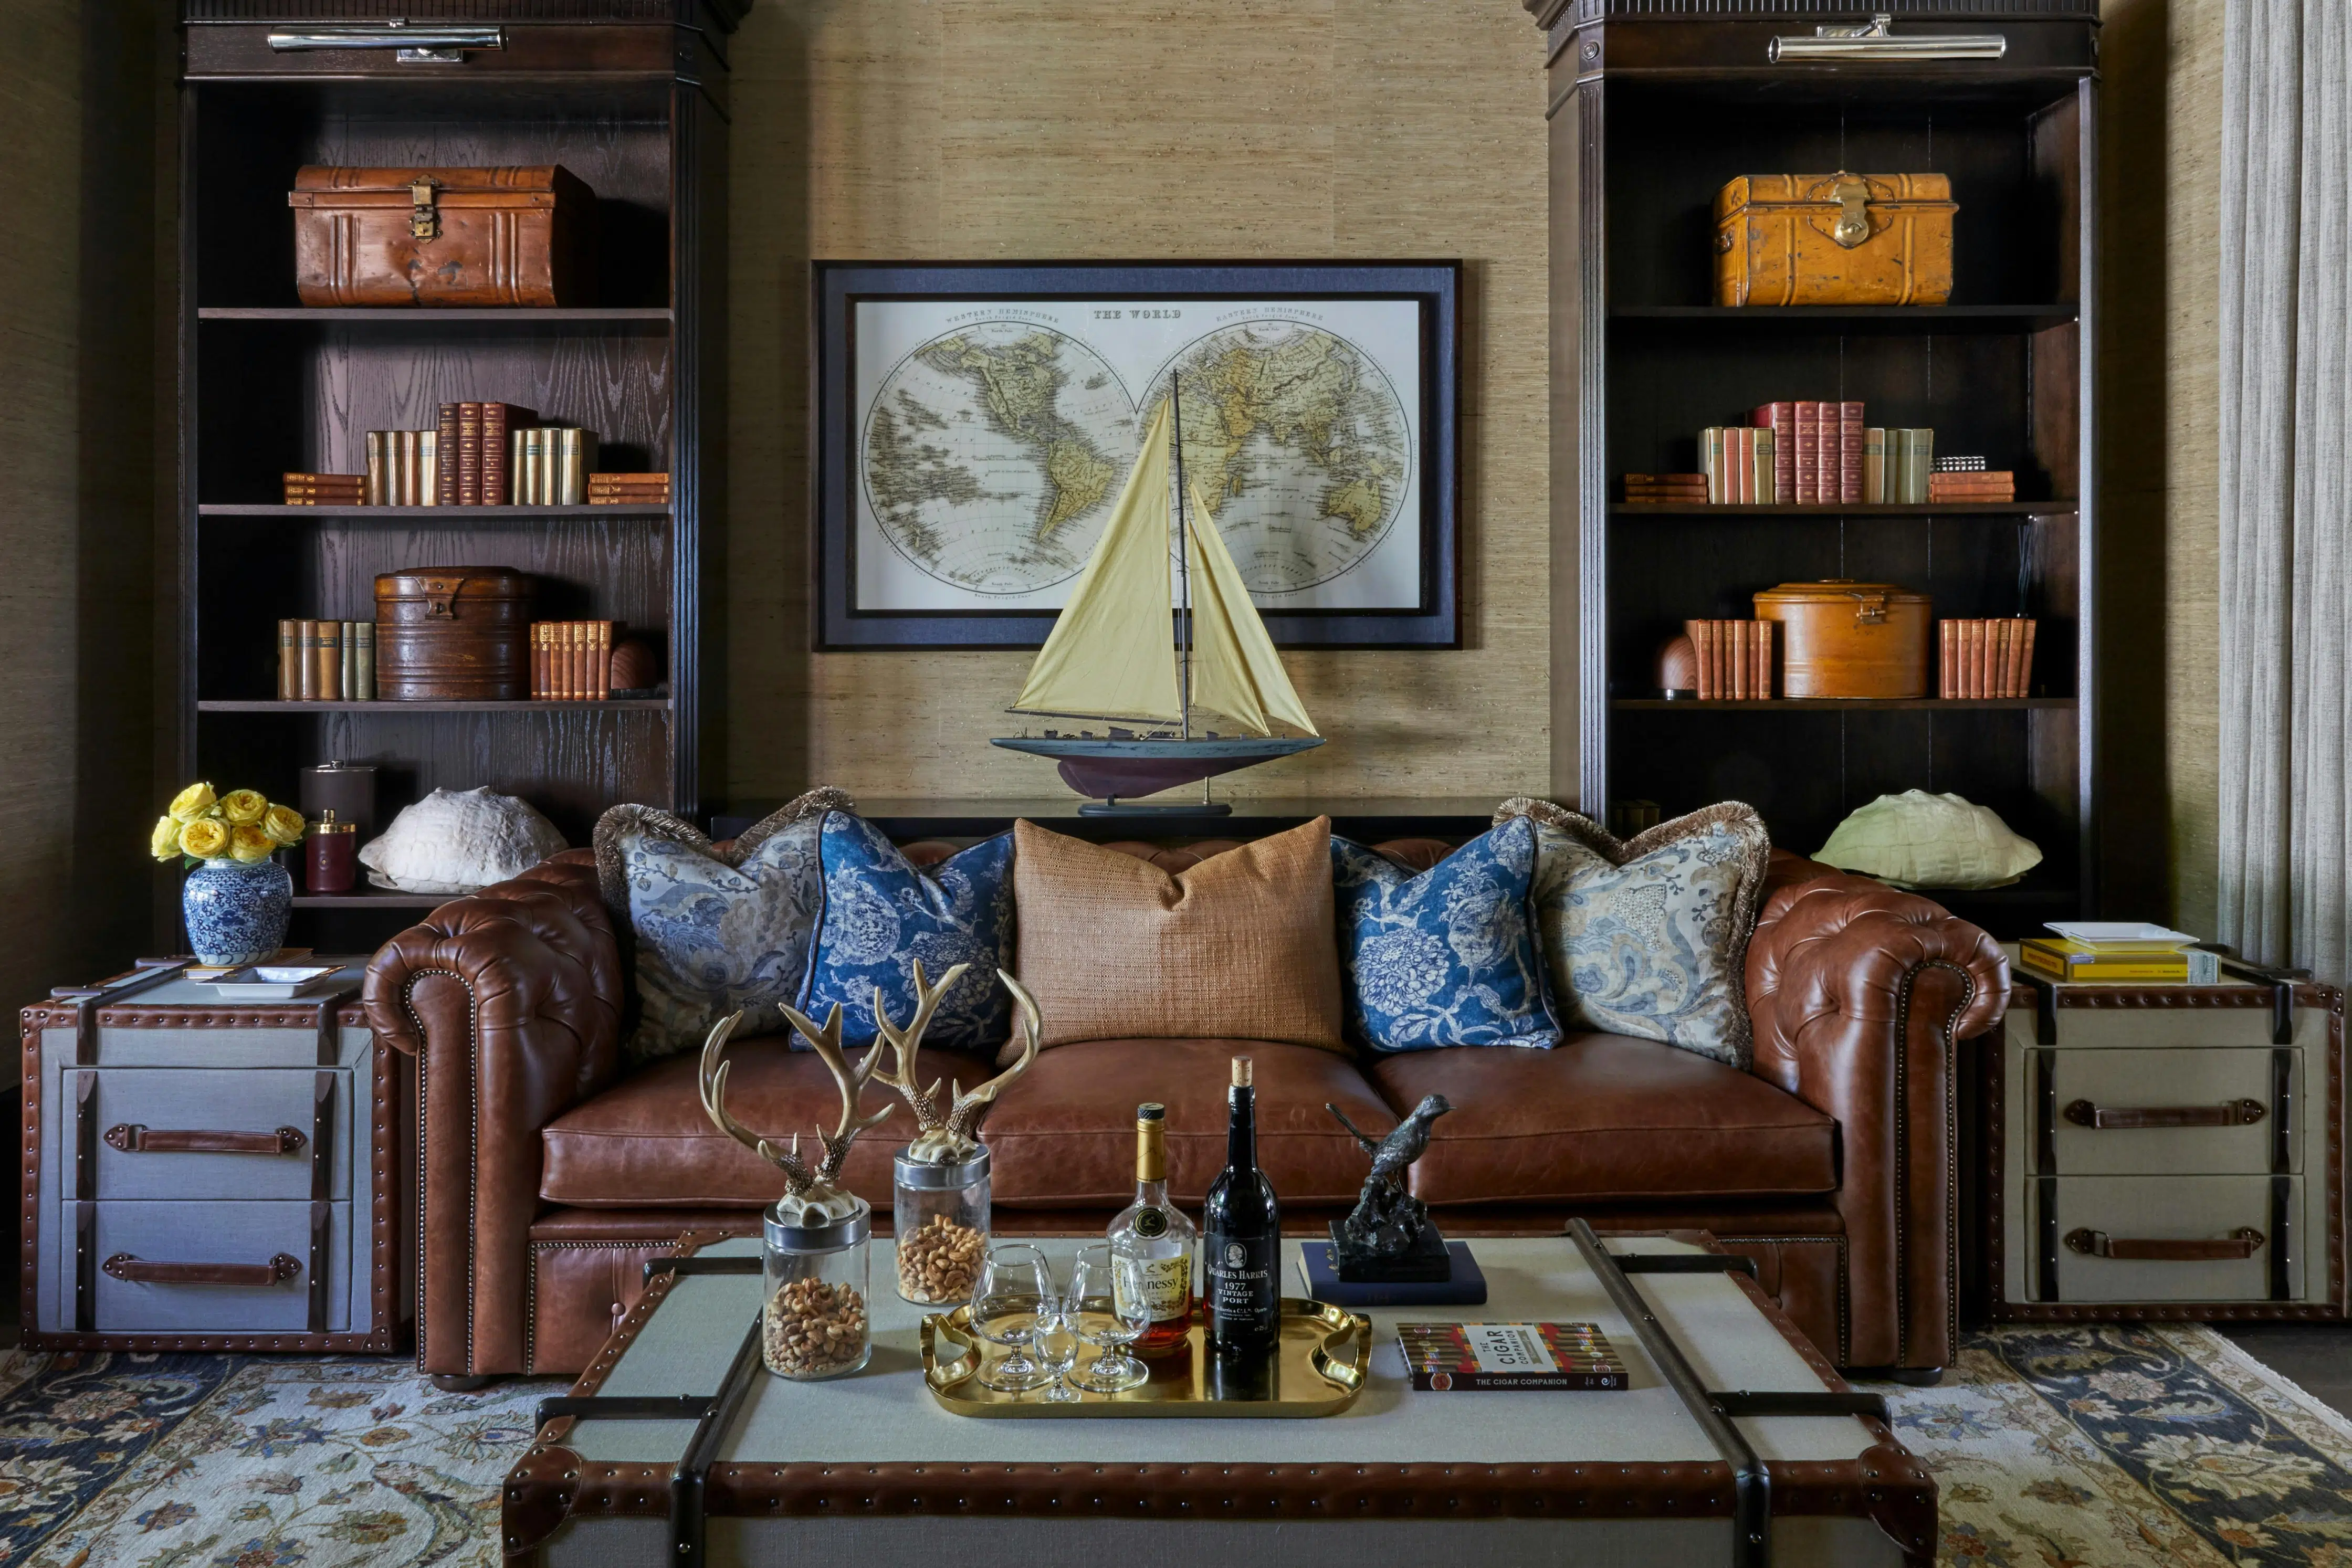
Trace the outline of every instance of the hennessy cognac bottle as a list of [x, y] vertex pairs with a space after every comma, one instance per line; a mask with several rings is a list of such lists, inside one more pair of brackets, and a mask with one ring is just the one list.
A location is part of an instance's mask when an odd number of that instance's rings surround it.
[[1192, 1317], [1192, 1271], [1195, 1227], [1168, 1200], [1164, 1155], [1164, 1105], [1146, 1102], [1137, 1111], [1137, 1191], [1134, 1202], [1113, 1219], [1107, 1234], [1114, 1253], [1113, 1289], [1123, 1303], [1130, 1292], [1140, 1292], [1149, 1302], [1150, 1323], [1131, 1348], [1135, 1354], [1149, 1358], [1167, 1354], [1186, 1345]]

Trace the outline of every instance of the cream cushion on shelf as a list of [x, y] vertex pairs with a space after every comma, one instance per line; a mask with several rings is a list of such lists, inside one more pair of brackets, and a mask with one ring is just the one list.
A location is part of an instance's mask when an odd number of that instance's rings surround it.
[[1848, 815], [1812, 858], [1822, 862], [1906, 888], [1986, 889], [2015, 882], [2043, 859], [2038, 846], [2012, 831], [1994, 811], [1955, 794], [1935, 794], [1916, 789], [1883, 796]]
[[1197, 1038], [1269, 1040], [1342, 1051], [1340, 984], [1336, 940], [1328, 818], [1223, 852], [1174, 874], [1138, 857], [1017, 821], [1014, 862], [1018, 977], [1037, 999], [1045, 1048], [1105, 1038]]

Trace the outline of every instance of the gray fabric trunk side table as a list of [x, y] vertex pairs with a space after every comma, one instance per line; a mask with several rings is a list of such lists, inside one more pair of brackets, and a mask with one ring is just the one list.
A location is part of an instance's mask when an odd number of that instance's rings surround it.
[[2051, 982], [2017, 972], [2002, 1033], [1981, 1042], [1985, 1310], [1993, 1321], [2341, 1321], [2347, 1314], [2344, 1242], [2344, 993], [2327, 987], [2224, 978], [2215, 986]]
[[22, 1011], [24, 1061], [22, 1322], [29, 1346], [162, 1352], [394, 1352], [406, 1314], [394, 1197], [401, 1106], [407, 1102], [396, 1052], [378, 1050], [356, 1001], [366, 959], [320, 959], [342, 965], [330, 980], [293, 999], [226, 1005], [215, 989], [183, 977], [184, 962], [150, 964], [92, 987], [63, 988]]
[[[1642, 1254], [1624, 1267], [1588, 1260], [1589, 1235], [1474, 1239], [1491, 1295], [1482, 1309], [1373, 1309], [1371, 1380], [1342, 1414], [1315, 1419], [972, 1419], [940, 1409], [925, 1386], [918, 1345], [921, 1310], [883, 1287], [871, 1294], [875, 1354], [866, 1372], [828, 1383], [792, 1384], [765, 1374], [750, 1338], [762, 1295], [756, 1240], [684, 1238], [685, 1269], [751, 1268], [748, 1272], [669, 1271], [656, 1259], [647, 1290], [566, 1399], [558, 1400], [502, 1491], [502, 1542], [510, 1561], [553, 1568], [656, 1563], [730, 1568], [830, 1562], [952, 1562], [960, 1568], [1074, 1568], [1181, 1554], [1230, 1568], [1434, 1568], [1508, 1562], [1886, 1565], [1933, 1562], [1937, 1520], [1934, 1480], [1817, 1352], [1704, 1235], [1608, 1238], [1611, 1255]], [[1594, 1393], [1413, 1393], [1393, 1335], [1396, 1321], [1596, 1322], [1611, 1337], [1633, 1376], [1629, 1390]], [[1737, 1488], [1714, 1428], [1750, 1453], [1752, 1489]], [[1751, 1537], [1734, 1531], [1736, 1496], [1760, 1494]], [[1645, 1305], [1668, 1342], [1660, 1355], [1629, 1315]], [[875, 1241], [874, 1279], [893, 1279], [889, 1243]], [[1297, 1281], [1298, 1242], [1284, 1242], [1286, 1281]], [[1044, 1242], [1059, 1268], [1079, 1242]]]

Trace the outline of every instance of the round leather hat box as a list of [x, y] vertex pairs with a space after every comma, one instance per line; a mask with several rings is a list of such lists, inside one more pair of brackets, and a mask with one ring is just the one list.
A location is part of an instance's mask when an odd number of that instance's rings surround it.
[[1929, 597], [1891, 584], [1828, 580], [1781, 584], [1753, 595], [1757, 618], [1780, 622], [1783, 663], [1781, 694], [1790, 698], [1915, 698], [1928, 695], [1932, 609]]
[[528, 575], [506, 567], [423, 567], [376, 577], [374, 585], [377, 629], [376, 675], [381, 700], [523, 700], [529, 697], [529, 647], [532, 584]]

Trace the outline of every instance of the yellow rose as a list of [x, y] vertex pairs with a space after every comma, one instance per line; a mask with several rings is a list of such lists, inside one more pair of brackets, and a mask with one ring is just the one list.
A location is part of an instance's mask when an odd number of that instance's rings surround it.
[[283, 805], [273, 804], [268, 806], [259, 823], [260, 828], [275, 844], [284, 847], [292, 847], [301, 842], [306, 824], [299, 812]]
[[254, 825], [260, 822], [269, 804], [263, 795], [252, 789], [237, 789], [220, 799], [221, 814], [234, 826]]
[[206, 813], [215, 803], [215, 796], [208, 782], [200, 782], [188, 786], [174, 798], [168, 809], [170, 817], [183, 823], [194, 821]]
[[278, 847], [258, 826], [242, 825], [232, 829], [230, 840], [230, 852], [233, 858], [240, 862], [252, 863], [266, 860]]
[[166, 862], [177, 858], [180, 854], [178, 842], [181, 825], [172, 816], [166, 815], [158, 821], [151, 835], [150, 852], [152, 857]]
[[228, 852], [233, 830], [226, 823], [214, 818], [199, 818], [183, 824], [179, 835], [179, 846], [183, 852], [200, 859], [218, 858]]

